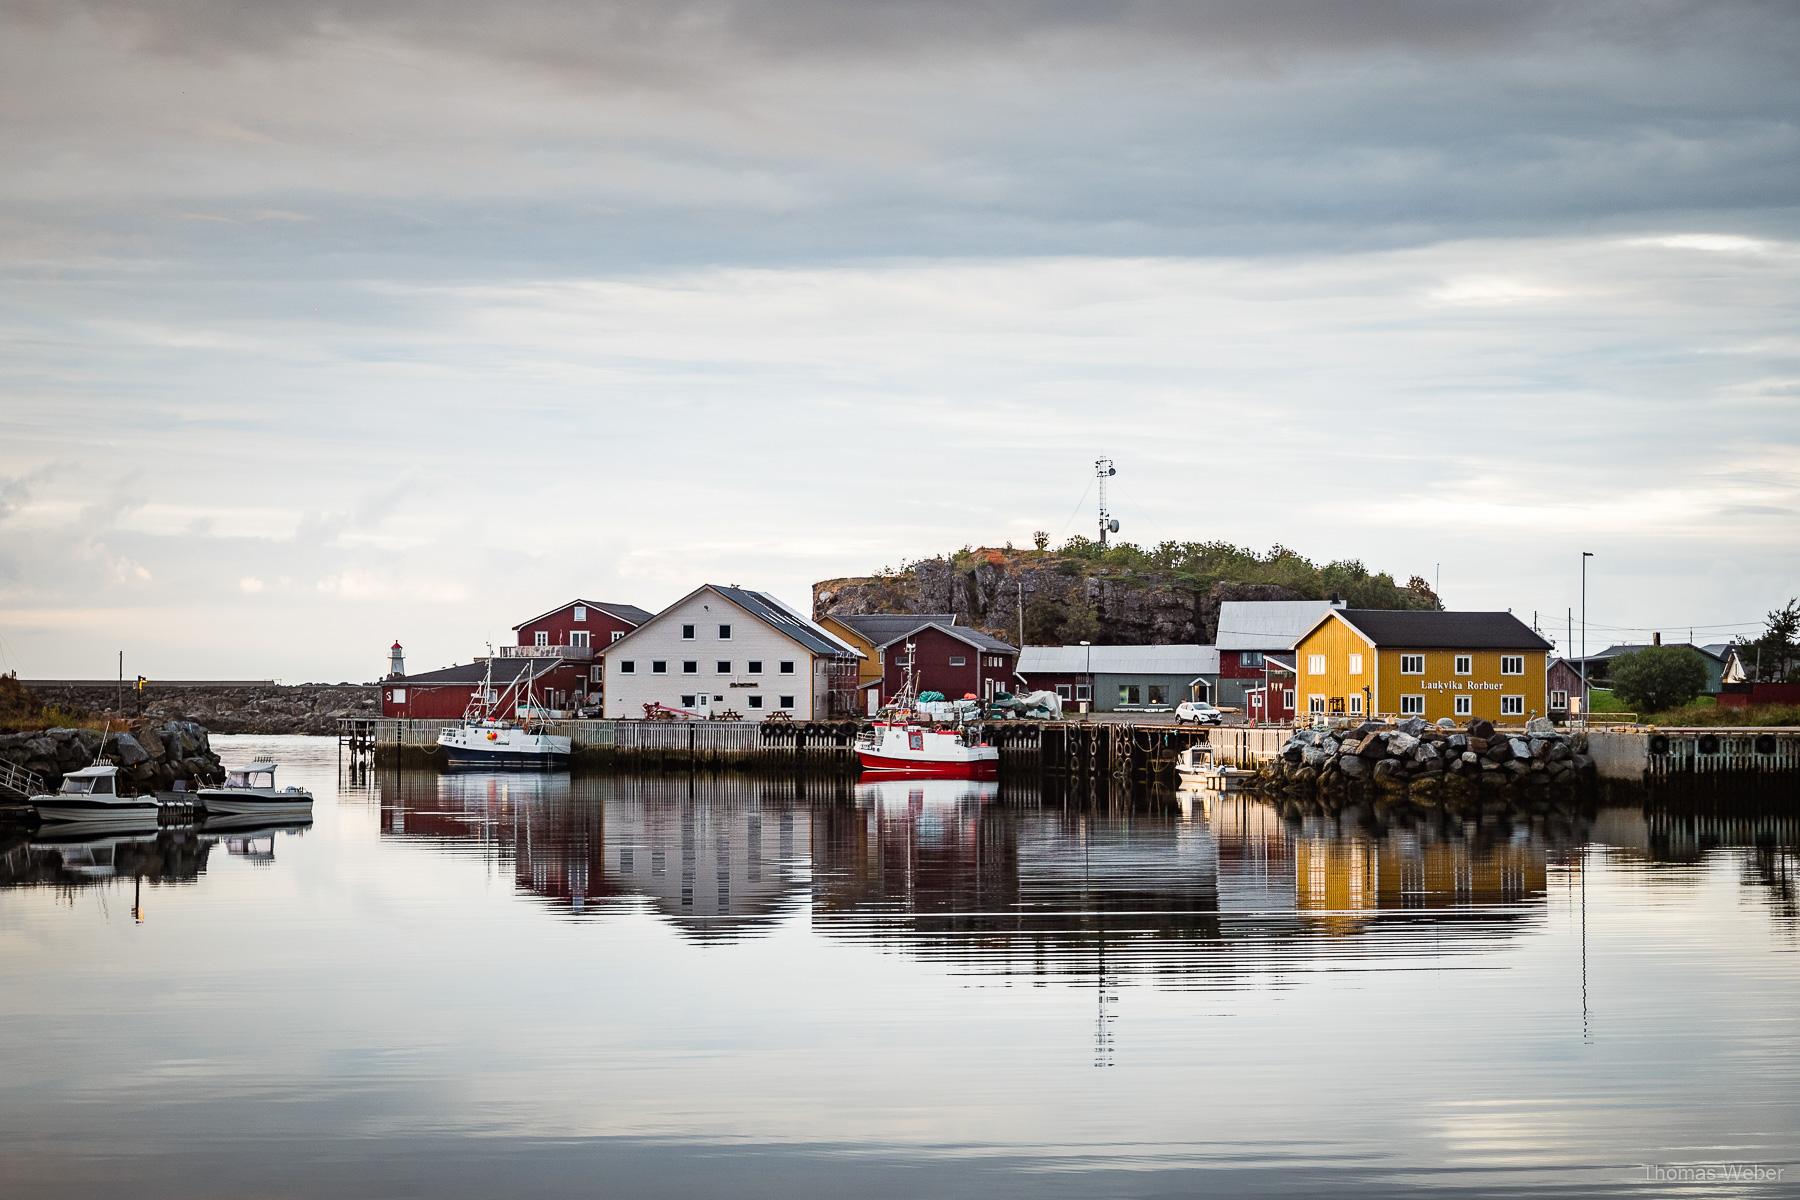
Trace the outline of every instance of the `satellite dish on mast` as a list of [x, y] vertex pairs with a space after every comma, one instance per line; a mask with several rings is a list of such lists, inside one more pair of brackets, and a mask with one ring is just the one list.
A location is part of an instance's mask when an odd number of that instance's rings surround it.
[[1120, 522], [1116, 519], [1109, 519], [1108, 524], [1108, 530], [1112, 533], [1116, 533], [1120, 531]]
[[1112, 518], [1108, 509], [1106, 491], [1106, 480], [1117, 473], [1112, 460], [1104, 457], [1095, 461], [1096, 476], [1098, 480], [1099, 520], [1098, 524], [1100, 545], [1104, 548], [1107, 543], [1108, 533], [1117, 533], [1120, 527], [1118, 521]]

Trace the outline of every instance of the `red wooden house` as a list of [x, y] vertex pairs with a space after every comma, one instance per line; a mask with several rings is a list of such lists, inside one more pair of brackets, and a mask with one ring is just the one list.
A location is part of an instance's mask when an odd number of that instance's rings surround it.
[[972, 695], [985, 700], [1014, 689], [1018, 648], [970, 627], [931, 622], [891, 638], [877, 648], [882, 664], [880, 699], [884, 702], [897, 694], [904, 685], [909, 642], [911, 646], [918, 691], [936, 691], [953, 700]]
[[[540, 705], [552, 711], [573, 713], [599, 705], [603, 682], [601, 659], [604, 649], [652, 616], [637, 606], [576, 599], [514, 626], [515, 644], [500, 647], [492, 662], [493, 691], [498, 698], [530, 668], [531, 684]], [[382, 713], [386, 717], [451, 720], [462, 715], [488, 673], [488, 660], [479, 657], [472, 663], [414, 675], [389, 677], [382, 684]]]

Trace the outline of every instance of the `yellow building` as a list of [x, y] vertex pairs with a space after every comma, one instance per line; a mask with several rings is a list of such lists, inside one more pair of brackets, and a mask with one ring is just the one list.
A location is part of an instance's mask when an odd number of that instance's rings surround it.
[[1317, 715], [1422, 717], [1432, 721], [1447, 717], [1462, 723], [1477, 718], [1516, 725], [1546, 712], [1546, 667], [1550, 644], [1511, 613], [1339, 609], [1327, 613], [1295, 643], [1297, 720]]

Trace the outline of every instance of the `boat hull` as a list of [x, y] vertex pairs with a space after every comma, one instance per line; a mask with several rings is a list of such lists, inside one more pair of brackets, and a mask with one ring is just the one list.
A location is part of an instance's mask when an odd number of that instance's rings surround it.
[[998, 779], [998, 757], [961, 760], [930, 760], [889, 756], [873, 751], [864, 750], [857, 753], [858, 760], [864, 774], [896, 778], [936, 778], [982, 780]]
[[437, 743], [445, 753], [447, 766], [457, 769], [469, 768], [487, 770], [563, 770], [569, 767], [572, 745], [571, 739], [565, 736], [528, 732], [519, 728], [467, 725], [442, 732]]
[[159, 824], [159, 806], [153, 801], [138, 800], [119, 802], [41, 797], [32, 802], [40, 821], [45, 825], [100, 831], [154, 830]]
[[251, 794], [239, 794], [221, 790], [203, 789], [196, 794], [196, 799], [206, 810], [209, 815], [266, 815], [272, 818], [307, 816], [311, 813], [313, 801], [310, 795], [290, 797], [264, 797]]

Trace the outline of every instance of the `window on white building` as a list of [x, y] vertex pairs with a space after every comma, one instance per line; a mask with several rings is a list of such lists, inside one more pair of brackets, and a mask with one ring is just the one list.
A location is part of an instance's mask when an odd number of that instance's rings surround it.
[[651, 668], [653, 674], [667, 674], [667, 664], [666, 660], [652, 660], [652, 664]]
[[779, 674], [795, 674], [795, 662], [792, 660], [781, 660], [779, 663]]
[[763, 664], [761, 660], [749, 660], [746, 665], [746, 672], [749, 674], [761, 674], [763, 670]]
[[728, 675], [732, 673], [732, 665], [730, 660], [716, 660], [716, 673], [723, 675]]
[[1312, 714], [1323, 714], [1326, 710], [1326, 698], [1319, 694], [1311, 694], [1308, 698], [1308, 711]]
[[721, 640], [729, 640], [732, 636], [732, 627], [730, 624], [722, 623], [718, 625], [718, 635]]
[[697, 674], [698, 668], [698, 664], [696, 660], [684, 660], [682, 664], [682, 672], [685, 674]]
[[681, 706], [685, 708], [694, 708], [696, 703], [695, 695], [691, 694], [685, 694], [680, 697]]
[[619, 665], [619, 672], [622, 674], [635, 674], [635, 660], [620, 660]]
[[1400, 660], [1400, 673], [1404, 675], [1423, 675], [1425, 658], [1422, 654], [1402, 654]]
[[1520, 695], [1507, 695], [1502, 697], [1501, 712], [1503, 716], [1518, 716], [1524, 714], [1524, 697]]
[[795, 697], [792, 695], [784, 695], [779, 698], [779, 707], [785, 709], [793, 709], [795, 706]]
[[1326, 667], [1326, 656], [1322, 654], [1310, 654], [1308, 658], [1308, 675], [1321, 675], [1325, 673]]
[[1567, 711], [1569, 706], [1569, 693], [1565, 690], [1552, 690], [1549, 694], [1549, 706], [1554, 711]]
[[1524, 656], [1510, 655], [1504, 655], [1501, 659], [1501, 675], [1524, 675]]
[[696, 626], [692, 624], [684, 624], [682, 627], [682, 633], [681, 635], [683, 640], [694, 640], [696, 636]]
[[1461, 654], [1454, 656], [1454, 674], [1458, 676], [1467, 676], [1472, 674], [1472, 655]]
[[753, 695], [748, 696], [748, 707], [754, 709], [761, 709], [764, 705], [764, 698], [760, 695]]
[[1364, 668], [1364, 656], [1360, 653], [1352, 653], [1348, 655], [1348, 673], [1352, 675], [1362, 675]]
[[587, 610], [585, 606], [581, 605], [575, 605], [573, 611], [573, 620], [576, 622], [585, 622], [587, 618]]
[[1472, 697], [1468, 695], [1457, 695], [1454, 700], [1454, 711], [1456, 716], [1467, 716], [1472, 715]]

